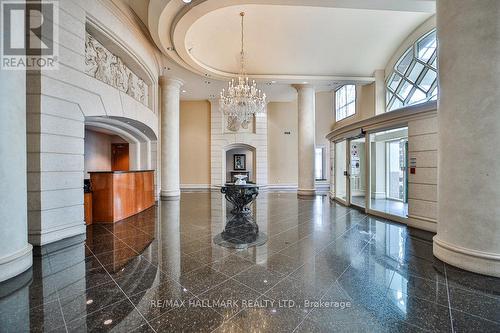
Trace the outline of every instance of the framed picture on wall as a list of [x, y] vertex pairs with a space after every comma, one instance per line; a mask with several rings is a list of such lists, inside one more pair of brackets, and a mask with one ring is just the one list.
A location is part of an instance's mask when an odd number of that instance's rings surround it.
[[233, 157], [234, 160], [233, 167], [234, 170], [246, 170], [246, 155], [244, 154], [234, 154]]

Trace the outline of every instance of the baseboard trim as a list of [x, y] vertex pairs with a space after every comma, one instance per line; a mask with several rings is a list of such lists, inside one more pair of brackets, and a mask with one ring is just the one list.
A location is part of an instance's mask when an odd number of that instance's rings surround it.
[[207, 191], [211, 189], [211, 185], [209, 184], [181, 184], [180, 188], [181, 192], [192, 192]]
[[500, 277], [500, 254], [485, 252], [466, 248], [455, 245], [442, 240], [436, 235], [433, 239], [433, 254], [441, 260], [453, 266], [469, 271], [489, 276]]
[[32, 244], [27, 243], [25, 247], [18, 251], [6, 257], [0, 258], [0, 282], [5, 281], [18, 275], [24, 272], [29, 269], [32, 265]]
[[296, 192], [298, 187], [296, 184], [271, 184], [267, 186], [267, 188], [269, 191], [273, 191], [280, 192], [280, 191], [287, 192]]
[[65, 225], [54, 228], [47, 229], [41, 230], [29, 230], [28, 235], [28, 242], [36, 246], [41, 246], [52, 243], [57, 241], [75, 236], [86, 233], [86, 226], [83, 220], [77, 222], [70, 225]]
[[437, 232], [437, 221], [434, 219], [409, 214], [408, 216], [407, 225], [411, 227], [435, 233]]

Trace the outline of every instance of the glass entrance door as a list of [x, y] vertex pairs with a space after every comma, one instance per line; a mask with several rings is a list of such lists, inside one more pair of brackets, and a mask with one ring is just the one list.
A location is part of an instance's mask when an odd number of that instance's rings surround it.
[[407, 139], [396, 140], [387, 142], [387, 166], [388, 164], [387, 173], [387, 184], [388, 192], [387, 196], [389, 199], [406, 202], [406, 145]]
[[345, 140], [335, 143], [335, 198], [339, 201], [346, 205], [348, 204], [347, 201], [347, 162], [346, 158], [347, 154], [347, 142], [348, 141]]
[[368, 209], [373, 212], [379, 212], [390, 215], [406, 218], [408, 214], [408, 195], [407, 191], [408, 187], [408, 127], [403, 127], [394, 129], [376, 132], [369, 134], [370, 156], [370, 199]]
[[349, 174], [350, 204], [364, 208], [366, 207], [366, 191], [367, 187], [366, 180], [366, 152], [365, 137], [354, 139], [349, 140], [349, 146], [350, 150], [349, 157], [350, 163]]

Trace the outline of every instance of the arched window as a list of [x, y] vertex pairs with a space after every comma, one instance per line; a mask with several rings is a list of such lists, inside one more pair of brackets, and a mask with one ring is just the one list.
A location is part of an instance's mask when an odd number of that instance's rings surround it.
[[386, 94], [387, 111], [392, 111], [406, 106], [413, 105], [437, 99], [438, 92], [437, 83], [437, 49], [436, 30], [434, 29], [423, 36], [404, 52], [402, 56], [396, 63], [393, 70], [386, 83], [387, 95]]

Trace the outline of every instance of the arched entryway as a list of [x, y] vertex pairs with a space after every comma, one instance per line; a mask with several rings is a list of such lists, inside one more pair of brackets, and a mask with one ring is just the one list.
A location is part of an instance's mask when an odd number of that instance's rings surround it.
[[118, 148], [122, 145], [128, 146], [128, 170], [156, 170], [157, 160], [157, 139], [155, 133], [147, 126], [137, 121], [131, 119], [114, 117], [85, 117], [85, 134], [84, 177], [87, 178], [89, 171], [104, 171], [113, 169], [113, 145]]
[[257, 170], [257, 151], [256, 147], [242, 143], [234, 143], [224, 147], [222, 157], [222, 178], [223, 182], [234, 182], [234, 176], [238, 174], [244, 174], [248, 176], [247, 181], [258, 183]]

